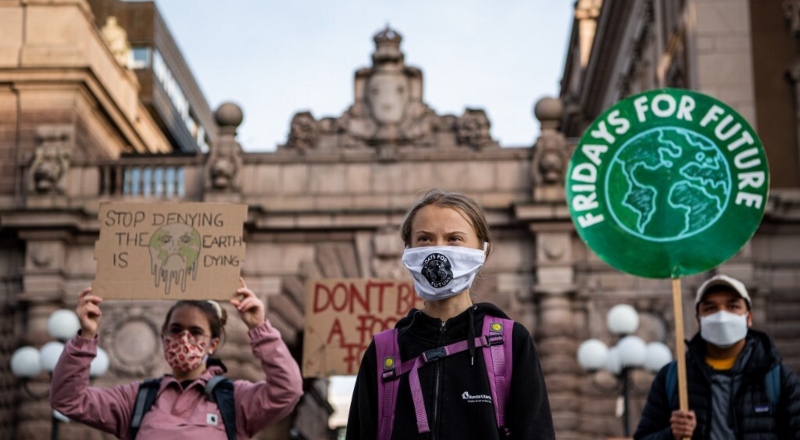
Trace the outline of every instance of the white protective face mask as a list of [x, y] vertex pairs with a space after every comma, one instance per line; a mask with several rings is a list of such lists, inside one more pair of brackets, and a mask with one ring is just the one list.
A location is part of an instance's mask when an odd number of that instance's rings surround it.
[[748, 329], [747, 324], [747, 318], [748, 314], [740, 315], [724, 311], [720, 311], [711, 315], [700, 318], [701, 328], [701, 337], [706, 341], [720, 348], [727, 348], [732, 346], [746, 337]]
[[[401, 260], [413, 276], [416, 293], [426, 301], [435, 301], [449, 298], [469, 289], [477, 273], [485, 261], [485, 251], [477, 249], [455, 246], [423, 246], [425, 247], [406, 248]], [[486, 249], [487, 244], [483, 244]]]

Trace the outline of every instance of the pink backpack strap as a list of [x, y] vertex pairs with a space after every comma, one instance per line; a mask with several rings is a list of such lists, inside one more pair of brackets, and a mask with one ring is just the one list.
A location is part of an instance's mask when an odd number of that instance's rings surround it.
[[395, 370], [400, 367], [400, 360], [397, 333], [397, 329], [388, 329], [373, 336], [376, 347], [378, 388], [378, 440], [391, 440], [397, 397], [399, 386], [399, 376]]
[[489, 336], [501, 334], [503, 338], [503, 343], [498, 345], [486, 345], [482, 347], [484, 362], [489, 380], [498, 428], [506, 432], [507, 437], [511, 434], [506, 427], [505, 418], [506, 407], [509, 398], [513, 363], [512, 358], [513, 348], [512, 337], [514, 321], [507, 319], [493, 317], [486, 315], [483, 321], [482, 335]]

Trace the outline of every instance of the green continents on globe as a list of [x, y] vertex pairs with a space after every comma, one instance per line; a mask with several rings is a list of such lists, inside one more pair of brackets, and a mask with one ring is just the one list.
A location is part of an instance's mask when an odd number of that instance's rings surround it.
[[615, 268], [637, 276], [656, 278], [675, 278], [705, 271], [717, 266], [737, 253], [758, 228], [767, 202], [769, 179], [767, 159], [757, 135], [747, 122], [727, 105], [703, 94], [685, 90], [661, 89], [636, 95], [619, 102], [593, 122], [586, 131], [572, 157], [566, 179], [567, 199], [571, 215], [580, 236], [599, 257]]

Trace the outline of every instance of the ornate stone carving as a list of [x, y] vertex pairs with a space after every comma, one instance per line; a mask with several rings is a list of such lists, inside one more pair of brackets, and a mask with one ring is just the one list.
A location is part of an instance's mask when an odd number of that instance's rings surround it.
[[239, 187], [237, 180], [238, 173], [242, 166], [242, 150], [235, 138], [236, 129], [243, 119], [242, 110], [234, 103], [224, 103], [215, 111], [215, 118], [220, 128], [220, 135], [216, 143], [212, 145], [206, 166], [206, 190], [212, 192], [233, 192], [238, 191]]
[[483, 109], [466, 109], [463, 115], [457, 121], [457, 137], [459, 144], [463, 144], [475, 149], [481, 149], [490, 146], [495, 146], [498, 144], [491, 138], [490, 131], [490, 122]]
[[70, 164], [71, 151], [74, 138], [74, 129], [70, 126], [40, 126], [37, 130], [36, 138], [37, 144], [30, 170], [29, 183], [29, 190], [39, 194], [49, 194], [56, 193], [63, 194], [65, 190], [65, 176]]
[[127, 31], [118, 24], [117, 17], [113, 16], [106, 17], [106, 22], [101, 31], [104, 38], [115, 59], [120, 66], [127, 67], [128, 64], [131, 47], [127, 37]]
[[536, 117], [541, 123], [541, 133], [534, 146], [534, 151], [532, 161], [532, 168], [534, 184], [534, 200], [539, 201], [559, 201], [564, 199], [564, 174], [566, 170], [570, 154], [565, 136], [557, 130], [563, 113], [563, 106], [560, 100], [552, 98], [542, 98], [536, 105], [534, 111]]
[[388, 27], [374, 35], [376, 49], [372, 56], [372, 67], [359, 69], [355, 74], [354, 89], [354, 104], [342, 115], [335, 118], [324, 118], [318, 122], [308, 113], [298, 113], [293, 119], [289, 137], [286, 144], [279, 147], [300, 152], [341, 148], [377, 148], [381, 159], [390, 160], [395, 157], [394, 147], [448, 147], [461, 146], [479, 148], [498, 145], [489, 135], [489, 122], [482, 110], [466, 110], [460, 125], [449, 123], [454, 117], [437, 115], [422, 99], [423, 79], [421, 69], [404, 65], [404, 55], [400, 48], [402, 36]]
[[306, 111], [297, 113], [293, 116], [290, 126], [290, 132], [288, 141], [285, 147], [302, 151], [315, 148], [318, 142], [319, 132], [316, 121], [311, 113]]
[[372, 57], [373, 67], [357, 70], [355, 77], [355, 102], [338, 123], [354, 138], [369, 145], [418, 143], [431, 144], [432, 120], [436, 115], [422, 100], [422, 73], [419, 69], [404, 65], [404, 56], [399, 47], [403, 36], [388, 27], [374, 35], [376, 49]]

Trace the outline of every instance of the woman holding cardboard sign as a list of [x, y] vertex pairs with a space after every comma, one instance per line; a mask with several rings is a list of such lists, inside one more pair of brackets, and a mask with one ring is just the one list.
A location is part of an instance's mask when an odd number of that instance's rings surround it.
[[178, 301], [168, 312], [162, 327], [162, 334], [165, 357], [173, 373], [158, 379], [107, 388], [90, 387], [88, 383], [90, 364], [96, 353], [102, 300], [87, 288], [80, 293], [77, 311], [81, 325], [81, 332], [68, 343], [53, 373], [51, 393], [51, 403], [54, 408], [72, 419], [125, 439], [141, 438], [202, 439], [249, 438], [262, 429], [290, 413], [302, 394], [302, 381], [298, 367], [278, 333], [265, 318], [264, 303], [240, 279], [242, 286], [236, 292], [237, 298], [230, 301], [248, 328], [254, 356], [259, 359], [269, 382], [231, 381], [222, 377], [226, 367], [217, 359], [210, 357], [219, 347], [227, 316], [224, 309], [214, 301]]
[[406, 247], [402, 260], [412, 275], [416, 293], [426, 301], [423, 310], [412, 309], [393, 329], [377, 334], [365, 354], [359, 371], [351, 404], [346, 439], [405, 439], [555, 439], [548, 398], [538, 356], [530, 335], [525, 327], [512, 321], [498, 307], [487, 303], [473, 304], [470, 297], [470, 285], [491, 251], [492, 241], [484, 211], [474, 200], [462, 194], [432, 190], [409, 210], [401, 227], [401, 235]]

